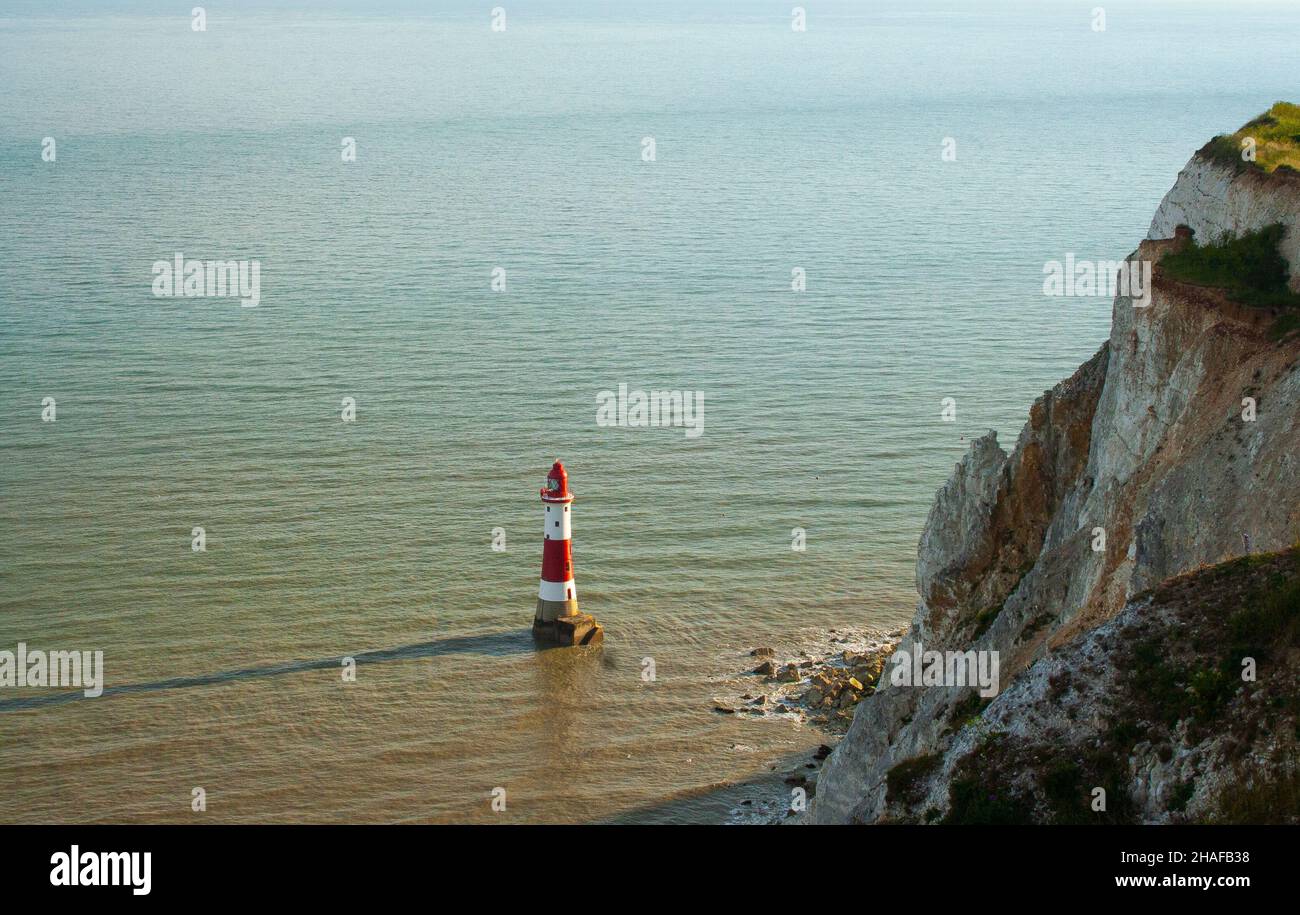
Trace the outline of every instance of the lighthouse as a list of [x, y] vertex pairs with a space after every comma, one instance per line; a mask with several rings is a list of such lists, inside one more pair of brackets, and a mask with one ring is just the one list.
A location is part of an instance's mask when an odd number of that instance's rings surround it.
[[574, 497], [568, 488], [567, 473], [562, 463], [556, 460], [547, 476], [545, 486], [540, 492], [544, 510], [544, 537], [542, 571], [533, 630], [534, 636], [540, 640], [564, 646], [599, 644], [603, 639], [603, 629], [591, 615], [579, 613], [573, 570], [571, 547], [571, 507]]

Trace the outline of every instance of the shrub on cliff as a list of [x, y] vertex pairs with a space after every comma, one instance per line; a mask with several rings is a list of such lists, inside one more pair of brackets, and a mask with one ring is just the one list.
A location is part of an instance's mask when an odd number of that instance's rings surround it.
[[1252, 307], [1275, 307], [1287, 309], [1300, 309], [1300, 294], [1291, 292], [1287, 286], [1290, 266], [1278, 249], [1286, 230], [1281, 223], [1236, 238], [1201, 244], [1194, 241], [1182, 250], [1168, 254], [1160, 262], [1161, 271], [1170, 278], [1195, 285], [1222, 288], [1233, 301]]
[[[1108, 655], [1115, 672], [1114, 685], [1092, 695], [1072, 689], [1064, 673], [1047, 679], [1052, 704], [1073, 703], [1080, 713], [1104, 718], [1106, 725], [1096, 736], [1075, 739], [1069, 730], [990, 731], [954, 762], [948, 784], [947, 824], [1106, 824], [1146, 822], [1161, 816], [1200, 822], [1300, 822], [1300, 766], [1296, 763], [1300, 734], [1300, 545], [1282, 553], [1254, 554], [1176, 577], [1137, 598], [1116, 630], [1114, 648]], [[920, 776], [936, 771], [931, 757], [922, 756], [899, 765], [887, 775], [891, 812], [902, 821], [918, 817], [909, 807], [922, 799]], [[1098, 796], [1106, 800], [1101, 810], [1093, 804]]]
[[893, 767], [887, 774], [887, 787], [889, 798], [909, 805], [916, 803], [919, 799], [924, 782], [939, 766], [942, 761], [942, 754], [934, 753], [906, 760]]

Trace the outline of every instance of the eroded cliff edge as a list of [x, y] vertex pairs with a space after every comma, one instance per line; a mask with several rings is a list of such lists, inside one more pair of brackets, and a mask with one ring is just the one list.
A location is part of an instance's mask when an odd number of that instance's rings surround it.
[[[1211, 653], [1239, 643], [1250, 647], [1251, 620], [1281, 599], [1270, 590], [1295, 571], [1295, 553], [1262, 558], [1300, 542], [1300, 339], [1275, 340], [1268, 313], [1235, 304], [1217, 290], [1175, 282], [1156, 269], [1149, 306], [1116, 297], [1109, 340], [1074, 375], [1039, 398], [1009, 455], [992, 432], [974, 442], [936, 498], [918, 546], [918, 609], [900, 650], [998, 650], [1003, 691], [990, 703], [964, 687], [883, 687], [858, 706], [850, 729], [825, 766], [808, 816], [819, 823], [960, 820], [1071, 821], [1098, 785], [1107, 788], [1109, 820], [1213, 819], [1233, 794], [1265, 773], [1295, 779], [1298, 668], [1293, 632], [1269, 632], [1252, 650], [1269, 657], [1256, 685], [1201, 681]], [[1300, 175], [1235, 166], [1201, 151], [1185, 167], [1155, 213], [1148, 238], [1129, 259], [1158, 261], [1181, 224], [1206, 240], [1286, 225], [1280, 251], [1291, 262], [1290, 288], [1300, 289]], [[1165, 711], [1142, 704], [1153, 682], [1168, 687], [1170, 697], [1215, 692], [1217, 727], [1206, 727], [1207, 709], [1170, 700]], [[1220, 604], [1190, 606], [1195, 593], [1219, 594]], [[1244, 397], [1256, 401], [1255, 421], [1242, 419]], [[1239, 567], [1220, 565], [1248, 553], [1256, 556]], [[1104, 530], [1105, 548], [1094, 550], [1097, 529]], [[1249, 726], [1242, 734], [1223, 721]]]

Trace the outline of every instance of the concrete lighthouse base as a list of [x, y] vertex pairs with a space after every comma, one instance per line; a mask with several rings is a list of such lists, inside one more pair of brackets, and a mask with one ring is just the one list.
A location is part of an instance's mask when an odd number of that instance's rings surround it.
[[564, 602], [573, 604], [573, 612], [565, 615], [549, 614], [551, 619], [544, 619], [544, 605], [557, 603], [539, 600], [537, 612], [532, 631], [534, 637], [537, 641], [562, 647], [585, 645], [597, 645], [603, 643], [603, 628], [591, 615], [577, 612], [576, 601]]

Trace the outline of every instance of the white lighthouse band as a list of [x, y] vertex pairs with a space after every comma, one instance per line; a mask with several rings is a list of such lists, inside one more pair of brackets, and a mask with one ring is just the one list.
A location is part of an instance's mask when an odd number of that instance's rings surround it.
[[541, 580], [539, 590], [539, 597], [542, 601], [564, 603], [571, 601], [576, 601], [576, 586], [573, 578], [563, 582], [554, 582]]
[[544, 526], [544, 540], [571, 540], [571, 515], [569, 509], [569, 500], [562, 503], [547, 500], [545, 505]]

